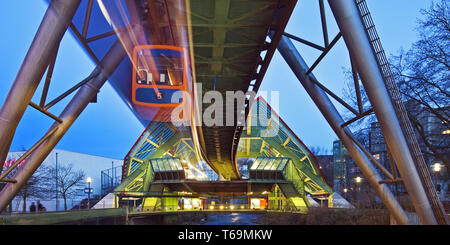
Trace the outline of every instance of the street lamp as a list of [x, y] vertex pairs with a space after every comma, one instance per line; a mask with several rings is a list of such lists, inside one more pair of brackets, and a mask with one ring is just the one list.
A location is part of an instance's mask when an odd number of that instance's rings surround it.
[[434, 180], [436, 187], [438, 190], [438, 192], [440, 192], [439, 183], [439, 178], [440, 172], [443, 166], [443, 165], [438, 162], [437, 162], [432, 165], [431, 166], [434, 173]]
[[90, 185], [92, 181], [92, 178], [91, 177], [87, 177], [86, 181], [88, 184], [88, 209], [90, 209], [90, 194], [91, 190]]
[[357, 187], [357, 192], [355, 193], [357, 197], [356, 197], [358, 205], [359, 207], [360, 199], [359, 201], [360, 195], [359, 193], [361, 189], [359, 188], [361, 188], [360, 183], [362, 182], [362, 178], [358, 176], [355, 179], [355, 180]]
[[441, 171], [441, 164], [439, 163], [434, 163], [432, 166], [434, 172], [437, 173]]

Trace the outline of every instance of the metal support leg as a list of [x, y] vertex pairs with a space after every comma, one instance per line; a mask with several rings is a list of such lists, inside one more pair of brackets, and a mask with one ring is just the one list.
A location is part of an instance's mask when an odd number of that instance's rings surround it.
[[306, 74], [309, 68], [292, 43], [288, 38], [283, 36], [280, 41], [277, 48], [299, 80], [332, 128], [344, 145], [353, 159], [383, 202], [399, 224], [409, 224], [409, 222], [406, 214], [393, 195], [388, 187], [384, 184], [378, 184], [382, 179], [376, 171], [370, 160], [364, 153], [352, 140], [347, 134], [347, 133], [351, 134], [349, 130], [341, 126], [344, 122], [341, 116], [326, 94], [313, 80], [316, 80], [313, 74], [307, 75]]
[[12, 86], [0, 111], [0, 172], [1, 172], [13, 137], [17, 126], [25, 111], [38, 85], [60, 42], [80, 3], [80, 0], [52, 0], [41, 23], [33, 41]]
[[[116, 41], [116, 42], [102, 60], [101, 65], [103, 68], [99, 75], [94, 77], [80, 88], [58, 118], [62, 119], [62, 123], [54, 123], [50, 128], [48, 132], [55, 131], [32, 153], [31, 153], [26, 162], [16, 173], [12, 178], [18, 182], [14, 184], [8, 183], [0, 193], [0, 212], [7, 206], [31, 176], [44, 160], [70, 127], [76, 119], [86, 107], [102, 86], [106, 81], [110, 74], [115, 71], [115, 70], [126, 55], [126, 53], [120, 41]], [[97, 67], [93, 72], [94, 73], [101, 68]]]
[[438, 224], [430, 203], [428, 199], [421, 180], [415, 167], [413, 159], [406, 140], [404, 136], [389, 94], [387, 90], [367, 33], [359, 15], [357, 7], [354, 1], [343, 0], [328, 1], [351, 55], [355, 62], [359, 72], [361, 79], [379, 122], [388, 148], [392, 154], [409, 195], [414, 205], [415, 209], [423, 224]]

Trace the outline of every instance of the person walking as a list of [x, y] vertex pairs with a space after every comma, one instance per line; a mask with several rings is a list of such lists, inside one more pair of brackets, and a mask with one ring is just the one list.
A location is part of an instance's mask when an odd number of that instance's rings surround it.
[[38, 206], [37, 204], [37, 210], [38, 212], [42, 212], [46, 211], [46, 208], [41, 204], [39, 200], [37, 202]]
[[34, 202], [33, 201], [29, 208], [29, 211], [32, 212], [36, 212], [36, 207]]

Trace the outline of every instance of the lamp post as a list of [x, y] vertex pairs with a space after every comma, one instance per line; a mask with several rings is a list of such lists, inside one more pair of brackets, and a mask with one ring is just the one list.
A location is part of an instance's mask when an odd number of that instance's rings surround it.
[[90, 177], [89, 176], [86, 180], [86, 181], [88, 184], [88, 209], [90, 209], [90, 194], [91, 190], [90, 185], [92, 181], [92, 178]]
[[58, 211], [58, 154], [56, 151], [55, 156], [55, 211]]
[[358, 206], [361, 206], [359, 205], [360, 203], [360, 193], [359, 193], [361, 189], [360, 190], [361, 181], [362, 183], [362, 178], [358, 176], [355, 179], [355, 181], [357, 188], [355, 188], [356, 195], [357, 199]]
[[440, 191], [438, 187], [438, 181], [439, 175], [442, 169], [442, 164], [441, 164], [438, 162], [437, 162], [432, 165], [431, 166], [434, 173], [435, 185], [438, 190], [438, 192]]

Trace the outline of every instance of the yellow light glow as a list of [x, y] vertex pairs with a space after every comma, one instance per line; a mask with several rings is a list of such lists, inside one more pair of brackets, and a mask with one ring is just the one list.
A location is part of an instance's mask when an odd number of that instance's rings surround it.
[[434, 173], [435, 172], [440, 172], [441, 170], [441, 164], [440, 163], [436, 163], [432, 165]]
[[360, 183], [362, 180], [362, 178], [358, 176], [358, 177], [355, 178], [356, 183]]
[[214, 209], [214, 206], [212, 205], [208, 208], [212, 210]]
[[222, 211], [224, 208], [224, 206], [222, 205], [219, 207]]
[[450, 134], [450, 129], [446, 129], [448, 130], [445, 130], [441, 133], [444, 134]]
[[343, 191], [346, 193], [348, 191], [347, 187], [346, 189], [345, 187]]
[[245, 206], [243, 205], [240, 206], [241, 209], [245, 209]]
[[234, 210], [235, 208], [234, 204], [233, 206], [232, 204], [230, 207], [231, 210]]
[[91, 177], [87, 177], [86, 182], [88, 183], [92, 183], [92, 178]]

